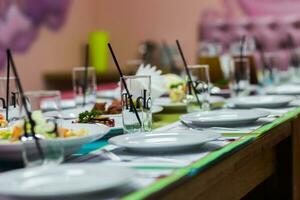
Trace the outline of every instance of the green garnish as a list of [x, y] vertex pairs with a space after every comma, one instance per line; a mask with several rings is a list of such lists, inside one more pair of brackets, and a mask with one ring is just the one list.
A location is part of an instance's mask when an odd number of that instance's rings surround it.
[[87, 123], [89, 122], [96, 117], [103, 114], [102, 113], [102, 112], [98, 110], [91, 110], [93, 111], [88, 112], [90, 111], [86, 111], [79, 114], [79, 123]]
[[183, 85], [185, 83], [179, 82], [181, 83], [172, 84], [170, 85], [170, 89], [174, 89], [178, 88], [178, 87]]

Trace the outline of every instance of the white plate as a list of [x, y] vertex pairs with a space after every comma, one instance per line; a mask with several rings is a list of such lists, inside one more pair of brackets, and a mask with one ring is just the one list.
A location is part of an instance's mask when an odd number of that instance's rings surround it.
[[[209, 102], [212, 104], [217, 103], [221, 103], [225, 102], [225, 99], [223, 97], [217, 96], [210, 96], [209, 98]], [[202, 95], [197, 95], [199, 96], [199, 100], [202, 101], [202, 97], [203, 99]], [[196, 99], [195, 100], [196, 102]]]
[[120, 99], [120, 91], [115, 89], [111, 90], [108, 90], [98, 91], [96, 94], [97, 97], [102, 98], [116, 99]]
[[[98, 124], [74, 124], [67, 121], [63, 121], [63, 123], [61, 126], [66, 128], [70, 128], [74, 130], [79, 130], [83, 129], [87, 130], [87, 135], [77, 137], [63, 138], [59, 138], [56, 140], [60, 140], [63, 142], [63, 146], [65, 155], [69, 155], [78, 151], [83, 144], [86, 144], [101, 138], [102, 137], [107, 133], [109, 132], [110, 128], [104, 125]], [[0, 160], [8, 160], [21, 161], [22, 159], [22, 146], [21, 142], [10, 142], [7, 140], [0, 140]]]
[[268, 116], [271, 113], [267, 112], [258, 110], [214, 110], [216, 111], [199, 112], [182, 115], [180, 118], [184, 123], [190, 123], [201, 126], [225, 126], [240, 125], [255, 122], [257, 119]]
[[67, 109], [74, 108], [76, 107], [76, 103], [74, 99], [63, 99], [65, 100], [61, 100], [60, 105], [61, 109]]
[[283, 85], [275, 87], [270, 87], [266, 88], [266, 93], [268, 94], [285, 95], [300, 95], [300, 87], [299, 85], [295, 85], [292, 84], [288, 85]]
[[229, 100], [229, 102], [234, 104], [235, 107], [240, 108], [275, 108], [287, 106], [290, 102], [294, 100], [295, 99], [291, 96], [277, 95], [264, 95], [262, 96], [251, 96], [234, 98]]
[[163, 109], [163, 107], [155, 105], [154, 104], [151, 108], [152, 113], [158, 113], [162, 111]]
[[131, 150], [147, 152], [158, 152], [162, 153], [168, 151], [173, 151], [184, 150], [189, 149], [193, 147], [197, 147], [207, 142], [217, 139], [221, 135], [217, 133], [200, 133], [196, 131], [190, 131], [186, 132], [182, 131], [180, 133], [176, 132], [164, 133], [157, 132], [151, 133], [129, 134], [117, 136], [109, 139], [109, 143], [119, 146], [124, 147]]
[[62, 109], [59, 115], [57, 111], [51, 111], [43, 113], [44, 116], [47, 117], [51, 117], [61, 115], [59, 116], [63, 119], [74, 119], [78, 118], [79, 114], [85, 111], [91, 111], [94, 105], [87, 105], [83, 107], [69, 109], [63, 110]]
[[157, 98], [154, 102], [153, 104], [156, 105], [164, 107], [172, 108], [173, 106], [173, 108], [184, 107], [186, 106], [185, 103], [179, 102], [175, 102], [177, 103], [170, 101], [172, 100], [168, 97], [159, 97], [161, 98]]
[[116, 189], [117, 187], [126, 186], [126, 184], [130, 183], [135, 174], [132, 170], [126, 168], [114, 166], [105, 166], [97, 164], [66, 164], [52, 167], [39, 167], [16, 170], [0, 174], [0, 194], [3, 196], [25, 198], [50, 198], [82, 195], [90, 193], [104, 191], [110, 189]]
[[[154, 105], [156, 105], [168, 108], [176, 108], [185, 107], [186, 105], [185, 103], [181, 102], [175, 102], [177, 103], [170, 101], [172, 100], [168, 97], [161, 97], [159, 98], [154, 101]], [[225, 101], [223, 97], [211, 96], [209, 98], [209, 102], [212, 103], [220, 103]], [[201, 102], [201, 98], [200, 96], [200, 100]]]

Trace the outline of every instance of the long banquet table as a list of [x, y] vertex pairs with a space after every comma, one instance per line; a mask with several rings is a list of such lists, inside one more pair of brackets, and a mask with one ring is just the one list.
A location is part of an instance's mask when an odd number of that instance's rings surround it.
[[[255, 130], [248, 133], [230, 133], [230, 131], [224, 135], [229, 137], [234, 136], [240, 136], [238, 140], [231, 142], [223, 147], [212, 152], [189, 165], [172, 171], [170, 175], [161, 177], [157, 179], [152, 183], [122, 196], [123, 199], [229, 199], [240, 199], [244, 197], [246, 199], [299, 199], [300, 197], [300, 127], [300, 108], [298, 107], [285, 113], [271, 122], [266, 124]], [[163, 127], [178, 121], [180, 113], [164, 113], [154, 114], [154, 128]], [[86, 145], [81, 151], [87, 153], [98, 148], [102, 148], [106, 145], [106, 141], [101, 140], [91, 145]]]
[[[173, 173], [164, 176], [160, 176], [153, 181], [128, 192], [113, 197], [121, 198], [130, 200], [133, 199], [242, 199], [300, 199], [300, 107], [295, 107], [282, 115], [252, 131], [245, 133], [233, 133], [229, 131], [223, 135], [226, 137], [238, 137], [238, 139], [230, 142], [224, 146], [206, 154], [189, 165], [184, 167], [173, 169], [167, 169]], [[154, 114], [154, 128], [159, 128], [169, 126], [177, 122], [181, 113], [164, 111], [162, 113]], [[107, 146], [107, 138], [116, 135], [116, 133], [110, 133], [110, 135], [100, 140], [83, 146], [78, 155], [84, 156], [96, 151]], [[163, 170], [158, 167], [153, 167], [149, 170]]]
[[[150, 199], [239, 199], [243, 197], [251, 199], [283, 199], [300, 199], [299, 189], [300, 179], [300, 108], [295, 108], [294, 110], [287, 113], [270, 123], [248, 134], [243, 134], [243, 139], [231, 143], [225, 147], [210, 154], [187, 167], [178, 170], [168, 177], [159, 180], [149, 186], [132, 193], [124, 197], [124, 199], [139, 199], [143, 198]], [[160, 114], [159, 118], [170, 118], [169, 114]]]

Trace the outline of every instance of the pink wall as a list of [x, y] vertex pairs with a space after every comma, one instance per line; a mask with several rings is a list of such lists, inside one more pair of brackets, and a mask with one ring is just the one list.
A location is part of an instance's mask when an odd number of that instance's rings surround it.
[[[97, 30], [105, 30], [109, 32], [111, 37], [111, 41], [118, 55], [119, 59], [122, 63], [135, 57], [137, 46], [141, 40], [152, 39], [159, 42], [164, 39], [171, 44], [175, 44], [175, 39], [179, 39], [186, 54], [189, 64], [195, 61], [197, 45], [197, 27], [201, 13], [205, 9], [210, 8], [221, 9], [221, 0], [160, 0], [143, 1], [139, 0], [128, 0], [124, 1], [114, 0], [88, 0], [83, 1], [77, 0], [73, 0], [66, 25], [58, 32], [50, 32], [47, 30], [42, 30], [39, 38], [33, 45], [28, 53], [24, 55], [16, 55], [16, 62], [20, 70], [21, 77], [26, 89], [39, 89], [43, 88], [42, 74], [48, 71], [64, 71], [71, 70], [72, 66], [80, 65], [82, 61], [81, 47], [85, 42], [90, 31]], [[114, 70], [114, 65], [110, 64], [111, 70]]]
[[152, 39], [160, 42], [164, 39], [171, 44], [175, 44], [175, 40], [179, 39], [187, 55], [187, 59], [191, 62], [195, 61], [195, 56], [197, 44], [197, 27], [201, 13], [205, 9], [213, 7], [220, 7], [221, 0], [211, 0], [207, 1], [203, 0], [154, 0], [148, 1], [132, 0], [122, 1], [124, 2], [121, 6], [119, 0], [111, 0], [104, 3], [99, 3], [99, 9], [97, 27], [105, 30], [109, 30], [111, 34], [111, 42], [117, 50], [120, 60], [124, 63], [126, 60], [134, 58], [136, 54], [136, 48], [140, 41], [147, 39]]
[[21, 78], [27, 90], [40, 89], [44, 88], [42, 78], [43, 73], [50, 71], [65, 71], [69, 70], [71, 74], [71, 70], [72, 66], [79, 66], [82, 62], [81, 47], [87, 39], [89, 32], [95, 29], [96, 25], [96, 6], [99, 2], [96, 0], [89, 0], [87, 4], [86, 0], [73, 0], [69, 14], [65, 26], [57, 32], [52, 32], [45, 29], [41, 30], [39, 37], [31, 47], [28, 53], [24, 54], [15, 54], [15, 61], [19, 69]]

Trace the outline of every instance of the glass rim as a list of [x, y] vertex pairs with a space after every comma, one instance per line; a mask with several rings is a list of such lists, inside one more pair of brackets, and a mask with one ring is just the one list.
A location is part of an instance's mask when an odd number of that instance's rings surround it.
[[235, 61], [249, 62], [250, 62], [250, 59], [247, 57], [233, 57], [232, 60]]
[[41, 96], [43, 97], [47, 96], [51, 96], [58, 95], [59, 97], [61, 96], [61, 92], [58, 90], [36, 90], [32, 91], [28, 91], [24, 92], [24, 95], [27, 96], [32, 96], [36, 97]]
[[[73, 67], [72, 70], [75, 71], [84, 71], [86, 67], [84, 67], [86, 66], [75, 66], [77, 67]], [[95, 70], [95, 67], [91, 66], [88, 66], [88, 68], [87, 66], [88, 70]]]
[[139, 78], [151, 78], [151, 76], [149, 75], [125, 75], [122, 77], [119, 78], [130, 78], [134, 79]]
[[[7, 76], [0, 76], [0, 80], [7, 80]], [[11, 76], [10, 75], [9, 80], [16, 80], [16, 77], [15, 76]]]
[[194, 65], [188, 65], [188, 68], [191, 69], [204, 68], [208, 69], [209, 67], [209, 65], [207, 64], [196, 64]]

